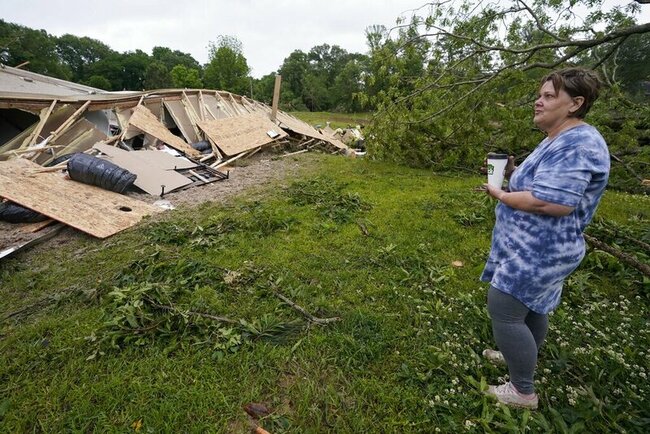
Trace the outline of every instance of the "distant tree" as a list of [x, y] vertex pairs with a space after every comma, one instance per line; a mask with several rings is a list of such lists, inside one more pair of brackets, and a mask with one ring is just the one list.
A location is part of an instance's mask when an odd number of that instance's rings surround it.
[[[273, 95], [275, 83], [275, 78], [276, 74], [272, 73], [266, 75], [261, 78], [254, 81], [254, 98], [256, 100], [270, 105], [272, 102]], [[286, 83], [284, 83], [282, 87], [286, 87]], [[282, 81], [284, 82], [284, 77], [282, 77]]]
[[145, 89], [145, 74], [148, 66], [151, 60], [148, 54], [139, 49], [132, 52], [127, 52], [122, 55], [122, 79], [123, 85], [126, 90], [141, 90]]
[[180, 88], [199, 89], [203, 87], [202, 80], [201, 82], [199, 70], [195, 68], [190, 68], [180, 64], [178, 64], [172, 68], [171, 72], [172, 82], [174, 88]]
[[279, 70], [282, 77], [283, 87], [288, 89], [296, 96], [300, 96], [303, 95], [304, 77], [309, 68], [309, 62], [307, 56], [307, 54], [300, 50], [295, 50], [286, 58], [284, 60]]
[[362, 101], [359, 97], [364, 91], [364, 79], [366, 63], [361, 60], [353, 59], [347, 63], [336, 77], [333, 88], [335, 105], [335, 108], [340, 111], [351, 112], [357, 112], [363, 109]]
[[56, 43], [56, 51], [62, 63], [69, 68], [72, 73], [71, 80], [77, 82], [81, 82], [90, 78], [87, 74], [88, 66], [111, 55], [116, 54], [110, 47], [100, 41], [86, 37], [78, 37], [70, 34], [66, 34], [55, 39]]
[[171, 50], [170, 48], [157, 46], [152, 49], [152, 59], [163, 63], [170, 72], [175, 66], [180, 65], [184, 66], [189, 69], [195, 69], [200, 71], [201, 69], [199, 62], [194, 59], [190, 54], [182, 52], [178, 50]]
[[323, 44], [314, 47], [308, 52], [307, 57], [313, 72], [318, 74], [323, 75], [328, 84], [333, 84], [336, 77], [344, 67], [350, 58], [350, 54], [348, 52], [337, 45], [331, 46], [327, 44]]
[[206, 66], [204, 71], [204, 83], [206, 87], [220, 90], [224, 90], [243, 95], [249, 93], [250, 85], [249, 77], [250, 69], [244, 56], [241, 42], [235, 37], [222, 35], [218, 37], [216, 43], [210, 41], [209, 48], [209, 62]]
[[0, 19], [0, 50], [4, 62], [10, 66], [17, 66], [26, 62], [30, 62], [23, 68], [27, 70], [68, 80], [71, 76], [71, 71], [62, 64], [57, 55], [55, 38], [51, 36], [44, 30], [35, 30], [19, 25], [6, 22]]
[[88, 80], [82, 82], [82, 84], [96, 88], [104, 90], [109, 90], [113, 87], [111, 83], [106, 77], [94, 75], [90, 77], [89, 76]]
[[[124, 68], [123, 63], [124, 55], [119, 53], [114, 53], [103, 59], [97, 61], [87, 66], [85, 74], [91, 77], [102, 77], [110, 83], [110, 86], [104, 89], [114, 91], [126, 89], [124, 78]], [[85, 81], [88, 83], [89, 79]]]
[[172, 76], [167, 68], [162, 62], [153, 60], [146, 68], [145, 72], [144, 85], [145, 89], [160, 89], [169, 88], [173, 86]]
[[304, 78], [303, 97], [303, 101], [304, 103], [310, 111], [322, 111], [327, 110], [331, 107], [333, 98], [330, 87], [327, 82], [327, 78], [324, 74], [312, 73], [311, 72], [306, 74]]

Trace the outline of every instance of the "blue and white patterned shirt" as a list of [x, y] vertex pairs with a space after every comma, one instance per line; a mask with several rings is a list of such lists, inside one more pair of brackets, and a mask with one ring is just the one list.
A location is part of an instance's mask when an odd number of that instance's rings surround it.
[[544, 139], [512, 175], [509, 185], [510, 191], [531, 191], [535, 198], [548, 202], [576, 208], [568, 216], [556, 217], [517, 210], [499, 202], [496, 208], [496, 221], [492, 236], [491, 252], [481, 277], [481, 281], [490, 282], [492, 286], [516, 298], [534, 312], [545, 314], [555, 309], [559, 303], [564, 279], [577, 268], [585, 254], [585, 244], [582, 234], [586, 226], [591, 220], [606, 187], [610, 166], [609, 151], [603, 138], [594, 127], [584, 124], [562, 132], [552, 140]]

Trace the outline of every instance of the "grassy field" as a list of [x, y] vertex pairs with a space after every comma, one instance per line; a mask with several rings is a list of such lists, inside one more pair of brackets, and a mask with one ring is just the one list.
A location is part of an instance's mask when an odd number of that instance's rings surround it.
[[[208, 203], [194, 209], [179, 209], [102, 242], [82, 235], [54, 250], [25, 253], [0, 265], [0, 432], [250, 432], [250, 422], [241, 406], [260, 402], [272, 412], [257, 423], [272, 433], [361, 432], [648, 432], [650, 419], [648, 282], [604, 252], [592, 251], [566, 285], [562, 306], [551, 317], [552, 326], [537, 372], [540, 411], [520, 411], [498, 406], [483, 395], [484, 385], [502, 380], [507, 372], [481, 360], [482, 348], [493, 346], [486, 308], [486, 285], [478, 281], [489, 247], [494, 202], [472, 189], [482, 178], [454, 176], [335, 156], [304, 154], [294, 157], [298, 162], [316, 159], [300, 177], [220, 205]], [[650, 198], [608, 192], [598, 213], [600, 221], [625, 226], [628, 234], [648, 242]], [[339, 319], [322, 325], [313, 317]], [[301, 313], [291, 303], [302, 306], [312, 318]]]
[[330, 122], [330, 126], [334, 129], [341, 128], [355, 127], [356, 125], [360, 125], [364, 126], [370, 122], [372, 114], [370, 113], [343, 113], [321, 112], [291, 112], [292, 115], [313, 126], [320, 125], [325, 128], [327, 122]]

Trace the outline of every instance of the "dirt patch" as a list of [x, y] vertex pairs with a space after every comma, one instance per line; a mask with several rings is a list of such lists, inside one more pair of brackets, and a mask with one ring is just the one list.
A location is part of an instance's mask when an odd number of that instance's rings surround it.
[[[271, 183], [294, 178], [302, 171], [316, 164], [318, 154], [309, 152], [281, 158], [278, 154], [268, 153], [259, 153], [243, 161], [238, 162], [236, 166], [219, 169], [230, 173], [227, 179], [166, 194], [162, 199], [168, 201], [175, 207], [194, 207], [206, 202], [223, 203], [229, 199], [253, 188]], [[0, 251], [10, 247], [28, 242], [40, 236], [40, 232], [30, 233], [20, 229], [26, 225], [0, 222]], [[30, 249], [37, 251], [62, 245], [77, 237], [86, 235], [72, 228], [66, 228], [54, 237]], [[143, 193], [135, 192], [129, 192], [128, 196], [152, 204], [162, 198]]]

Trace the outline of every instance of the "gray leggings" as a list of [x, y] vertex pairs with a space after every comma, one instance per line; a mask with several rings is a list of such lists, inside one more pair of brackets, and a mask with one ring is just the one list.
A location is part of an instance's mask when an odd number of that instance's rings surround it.
[[545, 339], [548, 327], [548, 315], [539, 314], [530, 310], [522, 303], [510, 295], [502, 292], [491, 286], [488, 292], [488, 311], [492, 321], [493, 334], [498, 348], [502, 353], [507, 363], [511, 382], [520, 393], [529, 394], [534, 393], [534, 385], [533, 381], [535, 368], [537, 363], [538, 352]]

